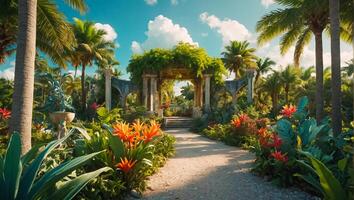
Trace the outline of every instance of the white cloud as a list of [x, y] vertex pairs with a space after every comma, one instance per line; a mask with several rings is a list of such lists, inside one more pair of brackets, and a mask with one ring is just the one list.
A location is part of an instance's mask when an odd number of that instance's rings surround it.
[[145, 2], [149, 5], [153, 5], [157, 4], [157, 0], [145, 0]]
[[[158, 0], [144, 0], [147, 4], [151, 6], [157, 4], [158, 2]], [[179, 4], [179, 0], [170, 0], [171, 4], [174, 5], [178, 5]]]
[[206, 12], [205, 12], [200, 15], [201, 22], [208, 24], [208, 26], [212, 29], [214, 29], [222, 36], [223, 46], [228, 45], [230, 41], [235, 40], [241, 41], [245, 40], [249, 40], [252, 39], [252, 35], [250, 31], [242, 24], [235, 20], [230, 19], [226, 18], [222, 20], [217, 17], [214, 15], [210, 15]]
[[178, 5], [179, 1], [177, 0], [171, 0], [171, 4], [174, 5]]
[[131, 45], [131, 49], [134, 53], [139, 54], [143, 53], [143, 50], [141, 46], [138, 42], [134, 41], [133, 41]]
[[203, 37], [207, 37], [208, 35], [208, 33], [201, 33], [202, 38]]
[[148, 50], [154, 48], [171, 48], [180, 42], [184, 42], [196, 45], [198, 46], [198, 43], [194, 42], [189, 34], [187, 28], [183, 27], [178, 24], [174, 24], [172, 20], [162, 15], [158, 15], [154, 20], [149, 21], [148, 26], [148, 30], [144, 34], [148, 37], [144, 42], [140, 43], [133, 41], [131, 45], [131, 48], [134, 53], [140, 53], [144, 51], [144, 50]]
[[275, 3], [274, 0], [261, 0], [261, 4], [265, 7], [267, 8], [271, 5]]
[[10, 63], [10, 67], [2, 71], [0, 71], [0, 78], [2, 78], [10, 80], [14, 80], [15, 66], [15, 61], [14, 61]]
[[[75, 74], [75, 70], [68, 70], [68, 72], [67, 73], [74, 77]], [[82, 72], [82, 71], [78, 69], [76, 72], [76, 77], [80, 77]]]
[[[280, 50], [278, 45], [274, 46], [269, 46], [267, 47], [258, 49], [258, 51], [257, 52], [259, 56], [264, 57], [268, 57], [275, 61], [277, 63], [277, 67], [282, 66], [284, 67], [290, 64], [293, 64], [293, 57], [295, 48], [294, 46], [290, 48], [288, 52], [284, 55], [280, 55]], [[315, 66], [315, 50], [311, 49], [307, 46], [306, 46], [303, 53], [302, 54], [300, 62], [300, 65], [306, 68], [311, 66]], [[350, 51], [342, 50], [341, 53], [341, 66], [345, 66], [345, 62], [351, 59], [352, 57], [352, 52]], [[323, 60], [324, 68], [331, 66], [331, 55], [328, 51], [323, 53]]]
[[98, 29], [104, 30], [106, 33], [106, 35], [104, 35], [104, 39], [107, 41], [114, 41], [117, 37], [118, 36], [116, 32], [113, 27], [109, 24], [105, 24], [97, 23], [96, 22], [95, 27]]

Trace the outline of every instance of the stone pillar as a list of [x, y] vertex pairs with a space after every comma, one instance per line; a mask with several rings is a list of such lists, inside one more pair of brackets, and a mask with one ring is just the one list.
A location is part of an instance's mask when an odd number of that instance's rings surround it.
[[111, 78], [112, 74], [111, 73], [111, 69], [106, 69], [105, 72], [105, 100], [106, 108], [107, 110], [111, 110], [111, 97], [112, 99], [111, 94], [112, 89], [111, 82]]
[[210, 83], [211, 75], [209, 74], [205, 74], [204, 77], [205, 82], [204, 95], [205, 95], [204, 99], [205, 103], [204, 101], [204, 106], [205, 112], [209, 112], [211, 108], [210, 107]]
[[252, 69], [248, 69], [250, 70], [247, 70], [247, 78], [248, 82], [247, 89], [247, 101], [249, 104], [253, 103], [254, 87], [254, 72], [256, 72]]
[[156, 77], [157, 77], [156, 75], [152, 75], [150, 81], [150, 104], [149, 111], [154, 112], [155, 110], [156, 103], [157, 89]]
[[202, 116], [202, 93], [201, 80], [195, 80], [194, 83], [194, 99], [193, 114], [193, 118], [198, 118]]
[[147, 109], [148, 107], [148, 77], [145, 75], [143, 75], [143, 89], [142, 94], [143, 104]]

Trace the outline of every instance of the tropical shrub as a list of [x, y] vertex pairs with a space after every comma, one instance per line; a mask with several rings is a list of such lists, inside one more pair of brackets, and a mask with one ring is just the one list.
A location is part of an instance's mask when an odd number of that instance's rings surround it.
[[[304, 163], [307, 163], [307, 166], [313, 164], [318, 160], [333, 173], [342, 185], [346, 185], [349, 177], [346, 169], [344, 172], [338, 164], [343, 159], [351, 155], [343, 150], [348, 146], [348, 133], [344, 133], [337, 137], [334, 137], [327, 118], [318, 124], [314, 118], [308, 116], [308, 98], [302, 97], [297, 106], [290, 105], [284, 106], [281, 112], [281, 118], [271, 127], [259, 129], [257, 135], [258, 141], [252, 148], [256, 155], [255, 167], [252, 169], [257, 173], [264, 176], [268, 176], [272, 181], [282, 186], [288, 186], [298, 182], [298, 185], [307, 186], [302, 180], [306, 180], [307, 183], [319, 181], [322, 177], [318, 177], [314, 171], [308, 171], [309, 167], [304, 167]], [[318, 194], [323, 192], [316, 187], [307, 187]], [[305, 152], [312, 157], [309, 159], [299, 152]], [[306, 176], [300, 176], [294, 174], [306, 174]], [[314, 186], [314, 184], [309, 185]]]
[[13, 133], [11, 137], [4, 157], [0, 156], [0, 193], [1, 199], [71, 199], [90, 181], [99, 175], [113, 169], [106, 167], [72, 178], [69, 178], [68, 175], [102, 152], [97, 152], [75, 158], [62, 163], [39, 176], [40, 169], [47, 156], [57, 147], [63, 143], [74, 132], [73, 128], [66, 136], [58, 140], [50, 142], [43, 150], [39, 152], [40, 145], [33, 147], [29, 152], [22, 156], [21, 155], [21, 148], [20, 135], [17, 133]]
[[0, 135], [5, 135], [7, 133], [9, 120], [11, 116], [11, 111], [5, 108], [0, 108]]
[[[91, 165], [85, 167], [85, 170], [91, 170], [105, 166], [108, 166], [117, 169], [100, 177], [90, 184], [80, 195], [83, 198], [98, 197], [101, 199], [119, 199], [131, 193], [133, 190], [140, 194], [145, 190], [147, 177], [153, 174], [160, 167], [164, 164], [167, 158], [173, 155], [174, 151], [173, 145], [175, 141], [174, 137], [163, 133], [160, 129], [160, 125], [153, 120], [148, 123], [144, 123], [138, 120], [131, 124], [123, 122], [115, 122], [110, 126], [97, 122], [92, 122], [88, 127], [87, 132], [89, 137], [82, 139], [76, 141], [75, 150], [75, 156], [85, 155], [91, 152], [106, 150], [102, 154], [98, 155]], [[103, 131], [102, 126], [106, 128]]]

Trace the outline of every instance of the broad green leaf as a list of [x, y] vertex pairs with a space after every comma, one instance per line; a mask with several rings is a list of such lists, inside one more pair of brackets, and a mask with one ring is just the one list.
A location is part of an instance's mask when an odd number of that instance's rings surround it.
[[26, 154], [21, 157], [21, 161], [24, 167], [25, 170], [25, 166], [29, 164], [31, 160], [32, 161], [35, 158], [39, 150], [43, 145], [44, 147], [44, 144], [40, 144], [33, 146]]
[[70, 174], [70, 173], [83, 165], [88, 161], [97, 155], [103, 152], [103, 151], [100, 152], [92, 153], [88, 155], [78, 157], [61, 164], [55, 168], [45, 173], [33, 186], [28, 196], [31, 199], [36, 199], [41, 197], [41, 195], [45, 194], [49, 188], [50, 189], [53, 186], [60, 180]]
[[4, 160], [0, 154], [0, 199], [6, 199], [5, 181], [4, 174]]
[[345, 158], [344, 158], [340, 160], [339, 160], [337, 164], [339, 169], [340, 169], [343, 173], [346, 168], [348, 163], [348, 157], [347, 157]]
[[124, 154], [124, 148], [125, 150], [123, 142], [116, 136], [114, 136], [110, 134], [109, 135], [109, 145], [112, 150], [114, 154], [115, 158], [116, 161], [120, 159]]
[[81, 128], [76, 126], [72, 127], [77, 130], [83, 135], [86, 140], [91, 140], [91, 136], [87, 133], [86, 129]]
[[102, 173], [110, 171], [112, 169], [108, 167], [105, 167], [89, 173], [87, 173], [82, 175], [74, 179], [67, 182], [63, 185], [58, 188], [48, 199], [52, 199], [69, 200], [75, 197], [75, 195], [79, 192], [85, 187], [87, 183], [98, 176]]
[[21, 184], [19, 190], [19, 194], [18, 194], [20, 199], [26, 199], [27, 196], [32, 187], [33, 184], [41, 165], [44, 160], [49, 154], [53, 150], [58, 146], [70, 136], [73, 134], [74, 130], [72, 130], [74, 129], [70, 130], [68, 134], [62, 138], [58, 140], [50, 142], [46, 147], [36, 158], [26, 169], [21, 179]]
[[298, 177], [302, 179], [311, 185], [315, 188], [322, 193], [323, 193], [322, 187], [321, 186], [317, 179], [310, 175], [304, 175], [296, 173], [296, 174], [293, 175], [296, 177]]
[[15, 132], [14, 132], [11, 137], [9, 143], [6, 153], [4, 161], [4, 169], [3, 174], [4, 172], [5, 188], [4, 186], [7, 199], [15, 199], [17, 195], [18, 190], [22, 171], [21, 154], [21, 142], [19, 133]]
[[290, 145], [291, 145], [296, 143], [296, 138], [294, 134], [292, 129], [291, 124], [288, 120], [284, 119], [282, 119], [278, 121], [276, 125], [276, 131], [279, 135], [280, 137], [283, 141], [284, 142]]
[[348, 198], [344, 189], [341, 185], [340, 183], [329, 169], [321, 162], [315, 158], [311, 156], [307, 155], [311, 162], [311, 163], [320, 179], [320, 183], [323, 190], [323, 192], [325, 199], [330, 200], [334, 200], [338, 199], [345, 200]]
[[305, 96], [306, 97], [302, 97], [299, 101], [298, 106], [297, 104], [297, 109], [296, 114], [304, 114], [302, 113], [306, 112], [306, 108], [308, 104], [309, 101], [307, 97]]

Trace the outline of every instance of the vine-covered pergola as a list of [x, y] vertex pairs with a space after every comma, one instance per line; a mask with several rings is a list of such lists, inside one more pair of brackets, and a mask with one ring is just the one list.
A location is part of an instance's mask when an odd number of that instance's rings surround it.
[[[203, 113], [203, 111], [208, 112], [210, 109], [210, 90], [212, 84], [224, 84], [223, 76], [228, 74], [220, 58], [214, 58], [209, 56], [204, 49], [187, 43], [180, 43], [172, 49], [164, 49], [156, 48], [139, 55], [134, 55], [131, 59], [129, 64], [127, 70], [131, 75], [131, 82], [112, 79], [108, 70], [106, 74], [106, 106], [110, 110], [111, 94], [111, 86], [121, 91], [127, 91], [121, 94], [123, 102], [130, 91], [128, 88], [134, 88], [138, 91], [142, 105], [146, 107], [148, 111], [162, 116], [161, 101], [161, 86], [165, 80], [189, 80], [194, 86], [194, 94], [193, 117], [200, 117]], [[226, 87], [232, 94], [244, 85], [248, 84], [248, 91], [254, 90], [252, 82], [253, 76], [248, 76], [244, 79], [232, 81], [227, 81]], [[249, 92], [248, 97], [252, 98], [252, 92]]]

